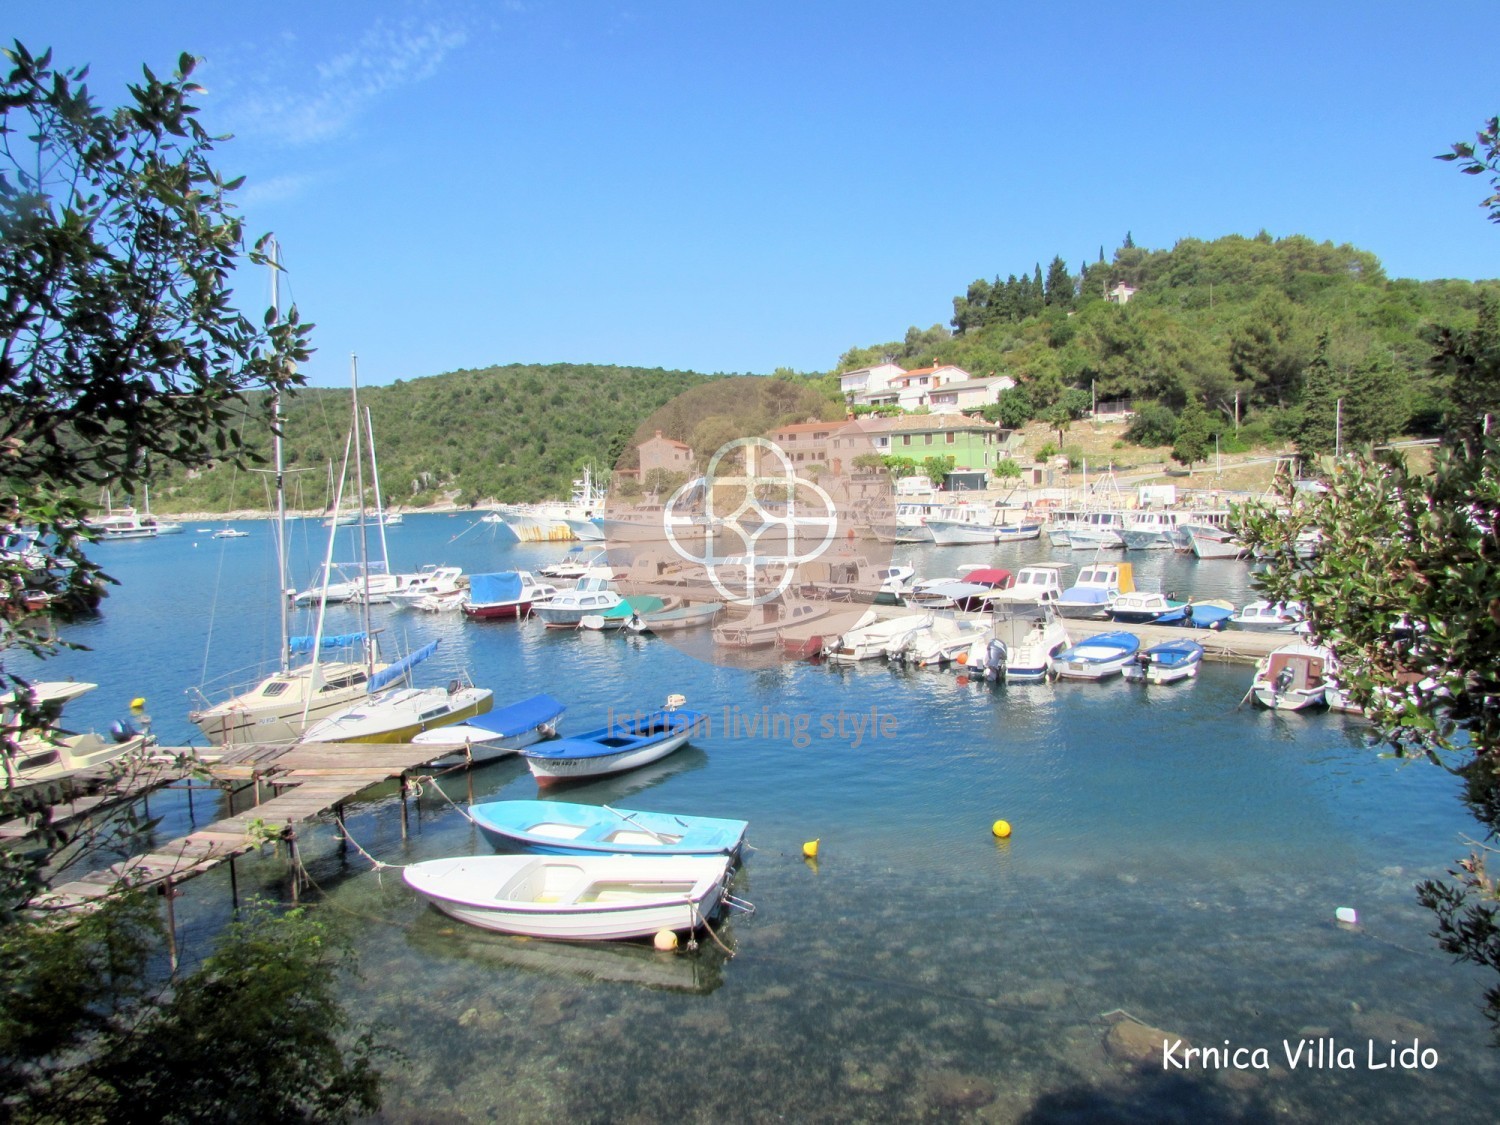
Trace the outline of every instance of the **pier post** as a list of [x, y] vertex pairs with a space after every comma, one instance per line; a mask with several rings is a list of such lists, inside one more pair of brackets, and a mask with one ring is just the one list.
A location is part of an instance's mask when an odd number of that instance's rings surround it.
[[407, 801], [408, 787], [406, 771], [403, 770], [400, 776], [401, 833], [404, 842], [408, 837], [408, 812]]
[[346, 855], [348, 847], [348, 835], [344, 817], [344, 806], [341, 802], [334, 807], [335, 818], [339, 833], [339, 853], [341, 857]]
[[292, 869], [292, 881], [291, 888], [292, 900], [294, 904], [300, 901], [301, 868], [295, 832], [289, 825], [284, 834], [284, 838], [287, 842], [289, 847], [289, 853]]
[[239, 909], [239, 903], [237, 881], [236, 856], [230, 855], [228, 862], [231, 888], [232, 906], [237, 913]]
[[175, 979], [179, 965], [179, 960], [176, 935], [174, 899], [176, 895], [171, 878], [166, 878], [161, 885], [160, 892], [165, 901], [166, 925], [166, 935], [168, 946], [171, 975]]

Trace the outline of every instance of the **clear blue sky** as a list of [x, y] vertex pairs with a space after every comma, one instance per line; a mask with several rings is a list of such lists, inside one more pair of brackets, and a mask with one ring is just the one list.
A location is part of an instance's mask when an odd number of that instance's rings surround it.
[[[1349, 243], [1377, 254], [1392, 277], [1500, 277], [1500, 227], [1483, 221], [1484, 183], [1431, 158], [1500, 110], [1500, 92], [1484, 49], [1495, 29], [1493, 4], [1454, 2], [1069, 3], [714, 0], [215, 3], [33, 2], [7, 12], [5, 34], [68, 65], [90, 63], [95, 97], [116, 105], [143, 62], [168, 73], [182, 50], [201, 56], [205, 124], [236, 137], [218, 150], [221, 170], [250, 177], [241, 199], [249, 231], [280, 236], [296, 304], [318, 327], [311, 382], [342, 383], [353, 350], [367, 384], [505, 362], [593, 362], [732, 372], [831, 370], [842, 352], [950, 320], [952, 298], [976, 278], [1019, 273], [1060, 253], [1073, 269], [1132, 236], [1143, 248], [1259, 231]], [[246, 306], [265, 307], [259, 280], [243, 278]]]

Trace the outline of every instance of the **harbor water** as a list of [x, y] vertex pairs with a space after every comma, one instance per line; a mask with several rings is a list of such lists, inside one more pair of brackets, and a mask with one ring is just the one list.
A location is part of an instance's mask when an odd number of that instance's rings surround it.
[[[1362, 721], [1334, 714], [1272, 714], [1243, 703], [1250, 667], [1207, 663], [1197, 680], [1166, 687], [1078, 683], [996, 686], [948, 672], [793, 664], [763, 670], [715, 665], [650, 637], [566, 631], [373, 607], [386, 652], [442, 641], [418, 680], [440, 684], [467, 673], [502, 705], [545, 690], [565, 703], [564, 734], [681, 694], [710, 721], [689, 747], [645, 769], [556, 793], [561, 799], [749, 820], [752, 847], [733, 890], [756, 908], [718, 927], [733, 959], [706, 937], [695, 951], [663, 955], [644, 945], [572, 945], [516, 939], [466, 928], [426, 908], [401, 882], [400, 864], [487, 849], [456, 805], [539, 795], [523, 763], [513, 759], [425, 784], [404, 818], [393, 786], [350, 805], [347, 847], [328, 824], [301, 832], [314, 907], [353, 933], [361, 972], [345, 986], [348, 1009], [403, 1055], [387, 1069], [386, 1119], [449, 1121], [1410, 1120], [1491, 1121], [1499, 1066], [1479, 1004], [1494, 977], [1437, 951], [1412, 888], [1462, 857], [1478, 828], [1449, 775], [1380, 755]], [[279, 638], [271, 525], [246, 522], [247, 538], [212, 540], [206, 524], [170, 538], [98, 545], [95, 555], [119, 582], [97, 618], [62, 628], [61, 638], [87, 647], [38, 664], [12, 656], [9, 669], [43, 678], [92, 680], [101, 688], [68, 707], [69, 725], [104, 729], [142, 695], [163, 745], [192, 743], [193, 686], [273, 658]], [[473, 572], [535, 568], [562, 555], [561, 544], [521, 544], [461, 513], [411, 516], [387, 532], [393, 569], [443, 562]], [[1255, 597], [1247, 565], [1152, 552], [1135, 560], [1137, 585], [1241, 603]], [[230, 909], [226, 869], [189, 883], [176, 911], [187, 957], [201, 956]], [[991, 548], [897, 548], [924, 578], [950, 573], [959, 562], [1091, 561], [1035, 542]], [[152, 797], [161, 840], [223, 815], [223, 800], [203, 792]], [[1200, 1056], [1130, 1057], [1115, 1026], [1139, 1021], [1228, 1060], [1205, 1068]], [[287, 859], [269, 849], [238, 862], [239, 891], [286, 897]], [[324, 528], [302, 520], [293, 535], [295, 584], [307, 586], [324, 549]], [[1380, 1065], [1415, 1041], [1433, 1066]], [[329, 608], [330, 631], [359, 629], [353, 609]], [[1356, 926], [1335, 921], [1340, 907], [1357, 911]], [[991, 834], [998, 818], [1014, 827], [1008, 840]], [[1317, 1044], [1333, 1065], [1308, 1066]]]

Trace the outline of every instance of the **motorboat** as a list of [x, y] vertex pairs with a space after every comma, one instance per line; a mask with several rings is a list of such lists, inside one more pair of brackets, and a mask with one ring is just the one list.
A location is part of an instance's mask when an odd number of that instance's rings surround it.
[[525, 700], [465, 721], [443, 726], [413, 735], [412, 744], [462, 748], [431, 763], [439, 768], [468, 763], [473, 765], [517, 753], [525, 747], [555, 736], [558, 722], [566, 706], [548, 694], [542, 693]]
[[569, 549], [561, 560], [541, 566], [537, 572], [541, 577], [574, 581], [583, 576], [588, 570], [598, 565], [602, 559], [601, 551], [596, 547], [586, 547], [580, 544]]
[[1156, 618], [1153, 623], [1157, 625], [1222, 630], [1236, 609], [1229, 601], [1211, 599], [1202, 601], [1190, 600]]
[[610, 588], [610, 579], [595, 576], [581, 578], [574, 588], [562, 590], [547, 600], [533, 603], [531, 613], [541, 619], [548, 628], [577, 628], [585, 616], [602, 614], [620, 604], [622, 599], [618, 592]]
[[832, 663], [853, 663], [886, 656], [893, 646], [898, 647], [914, 633], [929, 626], [933, 620], [932, 613], [912, 613], [906, 615], [874, 620], [849, 630], [840, 636], [826, 638], [822, 654]]
[[1134, 662], [1126, 664], [1122, 671], [1126, 680], [1151, 684], [1167, 684], [1196, 676], [1204, 654], [1203, 645], [1186, 638], [1156, 644], [1139, 653]]
[[[863, 557], [834, 557], [826, 563], [826, 577], [816, 577], [799, 583], [799, 592], [804, 598], [892, 605], [898, 604], [915, 574], [913, 567], [901, 565], [875, 566]], [[799, 573], [806, 574], [820, 564], [805, 565]]]
[[1298, 711], [1325, 704], [1328, 680], [1333, 668], [1333, 656], [1326, 647], [1297, 643], [1278, 648], [1258, 665], [1250, 690], [1257, 703], [1268, 709]]
[[1257, 600], [1247, 604], [1229, 618], [1229, 624], [1237, 629], [1261, 632], [1286, 632], [1305, 631], [1307, 617], [1304, 608], [1300, 602], [1275, 603], [1264, 600]]
[[931, 502], [898, 501], [890, 519], [871, 523], [871, 531], [878, 540], [888, 543], [921, 543], [934, 541], [931, 529], [926, 526], [926, 519], [939, 507]]
[[804, 625], [828, 614], [829, 606], [825, 603], [773, 600], [751, 608], [749, 615], [723, 622], [713, 629], [714, 644], [724, 647], [755, 648], [766, 647], [778, 643], [780, 633], [787, 628]]
[[5, 734], [15, 743], [16, 753], [4, 755], [4, 766], [0, 770], [0, 787], [60, 779], [84, 769], [107, 764], [138, 753], [156, 741], [149, 731], [139, 729], [129, 720], [116, 721], [107, 737], [95, 732], [74, 732], [60, 727], [63, 710], [67, 703], [97, 688], [96, 684], [79, 681], [47, 681], [29, 685], [26, 707], [43, 716], [50, 725], [45, 729], [25, 728], [21, 724], [14, 690], [0, 698]]
[[992, 544], [1003, 541], [1016, 541], [1038, 538], [1042, 530], [1041, 520], [1025, 509], [994, 506], [959, 504], [943, 508], [935, 515], [928, 517], [927, 522], [935, 545]]
[[457, 920], [486, 929], [535, 937], [566, 940], [607, 940], [646, 937], [664, 931], [693, 931], [716, 914], [723, 901], [732, 861], [729, 856], [663, 855], [538, 856], [524, 854], [445, 858], [410, 864], [402, 870], [405, 883], [440, 911]]
[[1134, 591], [1132, 563], [1096, 562], [1082, 568], [1075, 583], [1060, 594], [1054, 605], [1062, 616], [1072, 618], [1103, 618], [1108, 616], [1111, 606], [1119, 596]]
[[469, 818], [491, 844], [501, 848], [520, 848], [541, 854], [738, 855], [748, 826], [747, 821], [678, 814], [619, 809], [608, 806], [544, 800], [512, 800], [474, 805], [468, 809]]
[[523, 749], [529, 768], [540, 785], [595, 778], [642, 766], [666, 756], [686, 744], [694, 733], [707, 728], [709, 719], [702, 712], [685, 709], [683, 696], [672, 695], [663, 708], [647, 713], [619, 715], [612, 712], [606, 726], [571, 737]]
[[1006, 588], [995, 590], [985, 596], [983, 600], [990, 608], [998, 608], [1004, 605], [1033, 605], [1045, 602], [1055, 602], [1062, 593], [1062, 573], [1072, 565], [1064, 563], [1039, 563], [1023, 566], [1017, 571], [1014, 583]]
[[[617, 605], [600, 614], [586, 615], [580, 619], [580, 628], [596, 631], [619, 631], [627, 628], [631, 622], [639, 622], [646, 615], [668, 609], [668, 603], [661, 598], [651, 595], [632, 595], [622, 599]], [[678, 601], [674, 597], [672, 605]]]
[[1140, 648], [1140, 639], [1134, 634], [1122, 630], [1095, 635], [1083, 640], [1053, 658], [1051, 668], [1054, 675], [1063, 679], [1102, 680], [1120, 673], [1135, 657]]
[[468, 594], [462, 605], [464, 616], [475, 619], [520, 618], [526, 615], [536, 603], [550, 600], [560, 592], [556, 586], [540, 582], [528, 571], [507, 571], [498, 573], [475, 574], [469, 577]]
[[1136, 591], [1120, 594], [1109, 607], [1109, 618], [1123, 624], [1140, 624], [1153, 623], [1180, 608], [1187, 603], [1157, 591]]
[[994, 591], [1007, 589], [1014, 580], [1011, 572], [1002, 568], [982, 566], [969, 569], [953, 579], [926, 580], [915, 584], [904, 597], [905, 604], [915, 609], [953, 609], [969, 611], [983, 609], [986, 601]]
[[370, 693], [366, 698], [308, 727], [301, 737], [302, 742], [359, 743], [403, 743], [428, 730], [460, 722], [489, 711], [493, 703], [493, 692], [454, 678], [446, 687], [386, 686], [405, 682], [412, 667], [431, 656], [439, 642], [433, 641], [370, 678], [368, 686]]
[[1225, 529], [1216, 527], [1199, 525], [1183, 528], [1189, 540], [1192, 553], [1198, 558], [1204, 560], [1229, 559], [1242, 559], [1248, 555], [1248, 548]]
[[989, 680], [1018, 683], [1037, 682], [1046, 678], [1053, 659], [1071, 644], [1065, 624], [1048, 603], [1033, 606], [997, 606], [987, 635], [975, 639], [968, 652], [958, 660], [969, 675], [979, 675]]
[[949, 663], [970, 650], [976, 638], [989, 633], [989, 622], [977, 620], [962, 620], [951, 617], [933, 617], [927, 625], [916, 629], [888, 645], [886, 649], [887, 659], [917, 667], [931, 667]]
[[800, 660], [814, 659], [824, 655], [826, 648], [844, 633], [870, 625], [882, 619], [877, 610], [840, 609], [803, 624], [791, 625], [778, 630], [777, 639], [785, 656]]

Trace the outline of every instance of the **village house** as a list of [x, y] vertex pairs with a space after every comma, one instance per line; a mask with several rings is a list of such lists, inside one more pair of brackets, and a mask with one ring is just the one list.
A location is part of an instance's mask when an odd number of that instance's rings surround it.
[[909, 458], [919, 463], [927, 457], [953, 455], [955, 470], [972, 470], [987, 471], [1009, 456], [1009, 433], [986, 421], [950, 413], [862, 419], [855, 423], [874, 451], [882, 455]]
[[854, 369], [840, 374], [840, 392], [846, 397], [880, 392], [888, 388], [892, 380], [907, 373], [897, 364], [887, 362], [881, 364]]
[[638, 444], [639, 466], [634, 470], [621, 470], [620, 475], [629, 475], [640, 481], [644, 481], [647, 474], [656, 469], [689, 476], [693, 474], [695, 466], [694, 454], [690, 446], [682, 442], [664, 437], [661, 430], [656, 430], [654, 436]]
[[997, 403], [1002, 392], [1016, 386], [1015, 381], [1008, 376], [991, 376], [947, 383], [931, 392], [927, 403], [934, 413], [954, 413], [980, 409], [984, 406]]
[[908, 411], [929, 405], [931, 395], [937, 388], [950, 384], [972, 381], [969, 373], [953, 365], [937, 365], [932, 367], [914, 369], [891, 379], [887, 387], [854, 395], [855, 404], [872, 405], [896, 405]]

